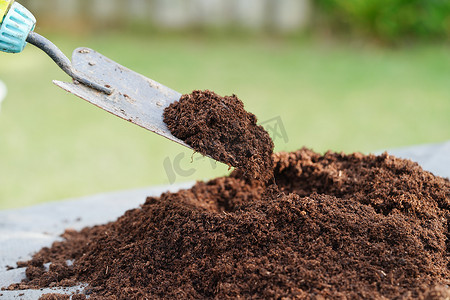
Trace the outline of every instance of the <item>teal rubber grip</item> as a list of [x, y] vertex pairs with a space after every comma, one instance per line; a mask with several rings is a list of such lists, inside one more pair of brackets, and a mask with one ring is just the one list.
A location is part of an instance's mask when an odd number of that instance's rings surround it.
[[6, 15], [0, 28], [0, 51], [11, 53], [21, 53], [27, 44], [26, 40], [30, 32], [34, 30], [36, 22], [35, 17], [24, 7], [20, 3], [14, 2]]

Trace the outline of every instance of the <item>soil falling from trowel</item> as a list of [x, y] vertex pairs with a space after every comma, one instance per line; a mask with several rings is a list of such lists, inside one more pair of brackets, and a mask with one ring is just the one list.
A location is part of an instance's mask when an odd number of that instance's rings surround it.
[[272, 178], [272, 156], [274, 145], [269, 135], [262, 127], [258, 125], [256, 116], [246, 111], [241, 100], [236, 95], [222, 97], [211, 91], [197, 91], [190, 94], [183, 95], [179, 101], [173, 103], [164, 110], [164, 121], [174, 136], [182, 140], [199, 152], [212, 158], [241, 169], [247, 177], [266, 181]]

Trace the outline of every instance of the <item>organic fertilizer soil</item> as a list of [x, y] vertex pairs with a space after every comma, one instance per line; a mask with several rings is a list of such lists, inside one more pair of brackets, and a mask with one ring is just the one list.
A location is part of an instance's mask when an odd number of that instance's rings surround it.
[[[221, 97], [210, 91], [196, 91], [166, 109], [165, 120], [174, 134], [201, 152], [238, 167], [230, 176], [198, 183], [190, 189], [149, 198], [140, 208], [128, 211], [115, 222], [78, 231], [68, 230], [63, 235], [64, 240], [38, 252], [31, 261], [17, 264], [26, 267], [26, 281], [8, 287], [14, 289], [75, 286], [80, 283], [89, 284], [82, 295], [75, 295], [80, 300], [87, 294], [92, 299], [230, 299], [243, 298], [378, 299], [387, 298], [410, 299], [448, 299], [450, 278], [450, 182], [425, 171], [411, 161], [398, 159], [385, 154], [378, 156], [357, 154], [347, 155], [328, 152], [324, 156], [305, 149], [290, 153], [272, 154], [273, 144], [266, 132], [256, 124], [256, 117], [246, 112], [237, 96]], [[54, 299], [58, 295], [50, 294], [42, 299]]]
[[191, 94], [183, 95], [179, 101], [173, 103], [164, 110], [164, 121], [174, 136], [184, 141], [195, 150], [203, 154], [232, 166], [242, 169], [247, 177], [259, 179], [266, 181], [272, 178], [272, 156], [274, 145], [269, 135], [262, 126], [257, 125], [257, 120], [256, 116], [245, 111], [243, 102], [235, 95], [222, 97], [211, 91], [196, 91]]
[[[67, 286], [82, 282], [90, 285], [85, 291], [93, 299], [208, 299], [266, 298], [287, 299], [445, 299], [449, 297], [450, 259], [450, 182], [423, 170], [415, 163], [384, 154], [380, 156], [356, 154], [347, 155], [328, 152], [322, 155], [304, 149], [291, 153], [278, 153], [273, 155], [275, 184], [266, 186], [260, 181], [249, 181], [237, 170], [229, 176], [198, 183], [190, 189], [149, 198], [140, 208], [128, 211], [117, 221], [79, 231], [67, 230], [63, 236], [65, 240], [39, 252], [27, 264], [27, 281], [9, 287], [13, 289]], [[43, 268], [46, 262], [51, 262], [48, 272]]]

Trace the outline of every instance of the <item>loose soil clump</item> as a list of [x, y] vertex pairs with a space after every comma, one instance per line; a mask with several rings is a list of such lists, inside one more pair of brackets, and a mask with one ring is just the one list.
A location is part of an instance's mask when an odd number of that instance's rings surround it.
[[[234, 299], [238, 298], [363, 299], [444, 299], [450, 296], [448, 286], [450, 278], [450, 182], [423, 170], [415, 163], [384, 154], [380, 156], [356, 154], [347, 155], [329, 152], [321, 156], [306, 148], [292, 153], [278, 153], [273, 155], [273, 174], [276, 184], [266, 186], [259, 180], [250, 181], [238, 170], [229, 175], [206, 182], [199, 182], [190, 189], [149, 198], [140, 208], [128, 211], [115, 222], [77, 231], [66, 231], [63, 242], [55, 242], [51, 248], [44, 248], [28, 263], [27, 280], [10, 288], [36, 288], [65, 285], [70, 282], [88, 283], [90, 287], [85, 291], [94, 299]], [[43, 263], [51, 262], [49, 273], [43, 270]], [[67, 265], [66, 260], [74, 261], [72, 266]]]
[[272, 156], [274, 145], [269, 135], [262, 126], [257, 125], [257, 120], [256, 116], [245, 111], [243, 102], [235, 95], [222, 97], [211, 91], [201, 91], [197, 90], [190, 94], [183, 95], [179, 101], [173, 103], [164, 110], [164, 121], [173, 135], [184, 141], [195, 150], [214, 159], [235, 167], [242, 169], [247, 177], [266, 181], [272, 178]]

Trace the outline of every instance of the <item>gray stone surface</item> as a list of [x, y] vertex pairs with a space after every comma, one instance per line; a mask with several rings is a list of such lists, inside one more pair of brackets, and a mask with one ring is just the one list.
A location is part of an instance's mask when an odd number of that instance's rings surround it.
[[[170, 189], [172, 191], [190, 187], [192, 183], [182, 185], [158, 187], [98, 195], [77, 199], [51, 203], [15, 210], [0, 211], [0, 287], [5, 287], [12, 283], [19, 283], [25, 276], [24, 269], [16, 269], [7, 271], [7, 266], [15, 267], [17, 261], [29, 259], [33, 253], [59, 239], [59, 235], [67, 228], [80, 229], [86, 226], [91, 226], [115, 220], [127, 210], [137, 207], [144, 202], [147, 196], [157, 196]], [[444, 143], [411, 147], [400, 149], [388, 150], [389, 153], [399, 157], [411, 159], [420, 163], [423, 168], [439, 176], [450, 177], [450, 141]], [[35, 291], [0, 291], [0, 299], [36, 299], [44, 293], [54, 292], [69, 293], [75, 289], [83, 287], [77, 287], [72, 289], [54, 290], [50, 289]]]

